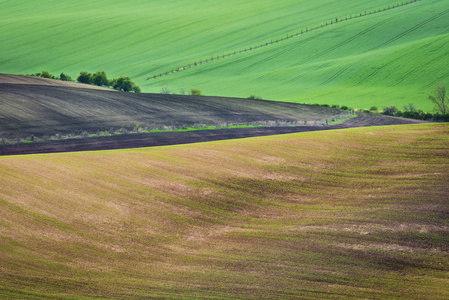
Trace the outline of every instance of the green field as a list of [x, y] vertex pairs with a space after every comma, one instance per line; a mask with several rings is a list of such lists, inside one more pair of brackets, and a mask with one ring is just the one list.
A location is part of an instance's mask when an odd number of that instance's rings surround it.
[[89, 298], [130, 299], [145, 297], [179, 299], [296, 299], [300, 298], [445, 299], [449, 298], [449, 225], [448, 218], [449, 126], [444, 124], [411, 125], [362, 128], [165, 147], [108, 151], [0, 157], [0, 299], [31, 298], [85, 299]]
[[231, 1], [213, 2], [201, 0], [183, 1], [110, 1], [103, 2], [81, 1], [0, 1], [0, 17], [1, 39], [8, 42], [0, 48], [0, 72], [18, 74], [34, 73], [47, 70], [56, 75], [63, 71], [74, 77], [82, 70], [91, 71], [104, 70], [111, 78], [121, 75], [128, 75], [146, 92], [160, 92], [163, 87], [176, 93], [199, 87], [205, 95], [246, 97], [255, 94], [265, 99], [313, 103], [343, 104], [367, 109], [372, 105], [383, 106], [393, 104], [400, 107], [411, 102], [418, 108], [430, 110], [432, 106], [426, 96], [439, 81], [448, 79], [449, 50], [446, 46], [449, 41], [449, 12], [445, 1], [427, 0], [334, 24], [279, 43], [152, 80], [146, 80], [151, 76], [171, 71], [189, 64], [269, 42], [333, 20], [357, 15], [392, 6], [400, 1], [315, 1]]

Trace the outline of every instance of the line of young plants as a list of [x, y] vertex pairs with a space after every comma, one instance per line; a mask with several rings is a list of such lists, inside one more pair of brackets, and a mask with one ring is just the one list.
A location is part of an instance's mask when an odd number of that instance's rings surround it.
[[[128, 76], [122, 76], [109, 80], [105, 72], [103, 71], [98, 71], [93, 74], [82, 70], [76, 80], [76, 81], [80, 83], [89, 84], [100, 86], [110, 87], [120, 91], [129, 92], [140, 93], [141, 91], [140, 87], [133, 82]], [[69, 81], [73, 82], [72, 77], [66, 74], [62, 73], [58, 76], [55, 76], [44, 70], [43, 72], [32, 74], [27, 74], [27, 76], [34, 76], [64, 81]]]
[[300, 28], [300, 33], [291, 34], [287, 34], [281, 38], [271, 39], [271, 41], [257, 45], [253, 47], [246, 48], [243, 50], [234, 51], [230, 53], [216, 56], [212, 55], [210, 59], [208, 58], [199, 60], [199, 62], [190, 63], [182, 66], [183, 67], [178, 66], [176, 69], [172, 68], [171, 71], [164, 72], [157, 75], [155, 74], [147, 78], [147, 80], [151, 80], [179, 72], [198, 66], [222, 59], [255, 50], [259, 48], [266, 47], [292, 38], [301, 36], [305, 33], [311, 32], [328, 26], [357, 18], [379, 13], [421, 1], [422, 0], [411, 0], [406, 2], [402, 1], [399, 5], [399, 3], [387, 6], [389, 7], [380, 8], [376, 10], [371, 11], [353, 15], [351, 13], [349, 17], [331, 19], [329, 23], [327, 20], [324, 24], [324, 20], [320, 25], [310, 27], [306, 26], [305, 29]]
[[16, 138], [7, 140], [3, 138], [0, 139], [0, 145], [4, 145], [24, 143], [45, 142], [49, 141], [73, 139], [92, 138], [96, 137], [109, 136], [128, 134], [148, 133], [167, 132], [192, 131], [240, 128], [274, 127], [305, 126], [319, 126], [334, 125], [346, 120], [351, 116], [343, 115], [339, 115], [325, 120], [288, 120], [244, 122], [240, 121], [232, 122], [224, 122], [213, 124], [198, 123], [191, 126], [183, 125], [163, 125], [141, 126], [140, 124], [127, 128], [124, 127], [117, 129], [112, 128], [104, 130], [99, 130], [95, 133], [89, 133], [86, 131], [80, 131], [67, 134], [56, 134], [52, 136], [46, 135], [40, 138], [32, 134], [27, 138]]

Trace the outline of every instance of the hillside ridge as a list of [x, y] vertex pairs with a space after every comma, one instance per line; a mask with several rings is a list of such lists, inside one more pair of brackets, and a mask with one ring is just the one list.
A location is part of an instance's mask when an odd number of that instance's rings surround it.
[[390, 5], [386, 8], [376, 10], [362, 13], [353, 16], [347, 17], [336, 18], [335, 23], [333, 19], [330, 22], [326, 21], [322, 21], [321, 25], [317, 25], [314, 27], [305, 26], [304, 31], [302, 28], [300, 33], [292, 34], [284, 34], [285, 38], [283, 37], [274, 41], [271, 38], [271, 41], [242, 50], [237, 50], [227, 54], [218, 55], [215, 57], [213, 56], [209, 59], [204, 60], [200, 59], [191, 63], [185, 64], [181, 67], [173, 68], [169, 71], [164, 72], [148, 77], [147, 80], [157, 79], [158, 78], [186, 70], [191, 68], [200, 66], [203, 64], [213, 63], [212, 62], [253, 51], [265, 47], [280, 43], [284, 41], [292, 38], [299, 37], [307, 33], [311, 32], [327, 27], [331, 25], [335, 25], [343, 22], [362, 17], [371, 16], [369, 15], [385, 12], [389, 10], [394, 9], [415, 3], [422, 0], [412, 0], [410, 1], [402, 2], [395, 5], [390, 6]]

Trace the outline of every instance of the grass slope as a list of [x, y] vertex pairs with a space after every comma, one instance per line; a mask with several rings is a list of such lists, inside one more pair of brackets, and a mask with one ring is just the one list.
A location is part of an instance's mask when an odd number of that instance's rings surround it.
[[146, 92], [159, 92], [163, 86], [176, 92], [194, 87], [202, 89], [205, 94], [212, 95], [247, 97], [251, 94], [261, 94], [264, 98], [289, 101], [338, 103], [358, 106], [413, 103], [420, 108], [431, 109], [422, 93], [429, 92], [436, 82], [449, 76], [441, 66], [447, 65], [447, 37], [449, 25], [444, 1], [426, 0], [404, 7], [332, 26], [264, 49], [172, 75], [161, 80], [147, 81], [147, 77], [216, 55], [226, 54], [299, 32], [302, 27], [319, 25], [326, 21], [388, 6], [399, 2], [386, 0], [372, 1], [309, 1], [229, 1], [217, 3], [203, 0], [183, 1], [111, 1], [104, 2], [80, 1], [47, 1], [8, 1], [0, 4], [1, 39], [9, 42], [0, 51], [0, 71], [7, 73], [34, 73], [46, 69], [53, 73], [66, 72], [73, 76], [82, 70], [105, 70], [109, 76], [130, 75]]
[[449, 295], [448, 216], [449, 127], [444, 124], [419, 125], [364, 128], [169, 147], [115, 151], [0, 157], [0, 298], [52, 298], [80, 299], [92, 297], [118, 298], [161, 297], [184, 299], [202, 298], [275, 299], [298, 298], [420, 298], [447, 299]]
[[449, 42], [449, 11], [443, 1], [421, 1], [414, 4], [340, 23], [249, 53], [159, 79], [151, 83], [156, 88], [163, 86], [174, 89], [179, 86], [194, 86], [202, 89], [207, 94], [243, 96], [252, 93], [256, 93], [264, 98], [313, 103], [344, 104], [355, 107], [366, 108], [376, 105], [380, 108], [393, 104], [401, 108], [408, 103], [414, 103], [416, 107], [426, 110], [432, 109], [432, 104], [427, 99], [427, 93], [431, 92], [438, 82], [449, 78], [449, 72], [445, 66], [449, 63], [449, 51], [446, 46]]

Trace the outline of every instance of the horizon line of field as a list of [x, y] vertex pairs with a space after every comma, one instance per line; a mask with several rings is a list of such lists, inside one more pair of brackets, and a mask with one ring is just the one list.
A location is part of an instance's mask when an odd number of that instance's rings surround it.
[[0, 145], [7, 145], [34, 142], [42, 142], [56, 140], [77, 139], [93, 137], [108, 136], [126, 134], [150, 133], [159, 132], [185, 131], [206, 130], [237, 128], [260, 127], [291, 127], [314, 126], [326, 126], [335, 125], [345, 121], [354, 116], [351, 112], [347, 112], [324, 119], [305, 120], [297, 120], [291, 119], [259, 121], [242, 121], [200, 122], [195, 122], [190, 125], [178, 123], [170, 125], [140, 124], [129, 126], [129, 130], [125, 127], [116, 128], [112, 127], [102, 130], [96, 130], [96, 133], [90, 133], [85, 130], [71, 130], [71, 133], [62, 134], [58, 133], [51, 135], [46, 134], [40, 138], [31, 133], [27, 135], [28, 140], [23, 137], [9, 138], [0, 138]]
[[350, 13], [350, 17], [340, 18], [340, 21], [338, 21], [338, 16], [335, 20], [331, 18], [331, 23], [326, 22], [325, 24], [321, 23], [321, 24], [314, 27], [308, 28], [308, 26], [305, 27], [305, 32], [301, 27], [301, 32], [294, 34], [286, 34], [286, 37], [278, 38], [277, 37], [275, 41], [271, 40], [271, 42], [263, 43], [259, 45], [241, 50], [233, 51], [233, 53], [223, 54], [224, 55], [211, 56], [211, 59], [199, 60], [199, 62], [190, 63], [187, 65], [183, 65], [183, 67], [178, 67], [169, 71], [148, 77], [146, 80], [150, 80], [159, 78], [183, 71], [198, 66], [229, 57], [237, 55], [242, 54], [275, 44], [292, 38], [301, 36], [309, 32], [315, 31], [328, 26], [344, 22], [350, 20], [374, 14], [383, 12], [415, 3], [422, 0], [410, 0], [412, 1], [401, 2], [401, 4], [393, 5], [386, 8], [370, 11], [369, 13], [365, 10], [364, 14], [360, 13], [353, 16]]

